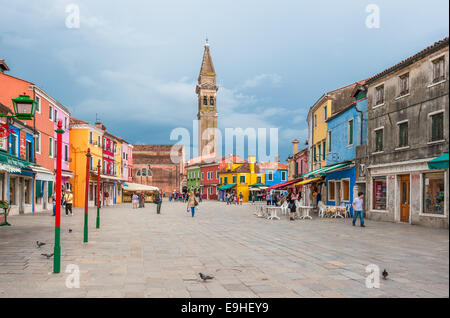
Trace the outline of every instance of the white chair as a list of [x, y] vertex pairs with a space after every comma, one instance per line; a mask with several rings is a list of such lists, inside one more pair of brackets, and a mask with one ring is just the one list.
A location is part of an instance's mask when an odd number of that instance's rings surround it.
[[319, 201], [318, 204], [318, 213], [319, 217], [324, 218], [326, 216], [327, 212], [327, 206], [321, 201]]
[[289, 203], [285, 202], [281, 205], [280, 209], [281, 211], [281, 215], [285, 215], [288, 214], [288, 204]]

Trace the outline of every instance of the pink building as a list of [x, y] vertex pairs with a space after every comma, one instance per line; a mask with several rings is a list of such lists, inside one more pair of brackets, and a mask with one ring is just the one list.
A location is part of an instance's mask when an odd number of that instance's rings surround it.
[[122, 147], [121, 151], [122, 155], [122, 180], [132, 182], [132, 166], [133, 168], [132, 162], [133, 164], [132, 155], [133, 145], [129, 144], [124, 140], [120, 138], [119, 139], [120, 143], [121, 141]]
[[[53, 117], [54, 125], [54, 130], [57, 130], [57, 125], [59, 120], [63, 121], [62, 122], [62, 129], [65, 131], [62, 135], [62, 179], [61, 181], [65, 188], [69, 190], [70, 186], [69, 180], [73, 177], [73, 173], [70, 169], [70, 156], [69, 158], [70, 150], [69, 129], [70, 115], [70, 111], [65, 107], [59, 103], [55, 103], [54, 108], [54, 113]], [[56, 172], [56, 163], [57, 135], [56, 131], [54, 133], [55, 153], [54, 168]]]

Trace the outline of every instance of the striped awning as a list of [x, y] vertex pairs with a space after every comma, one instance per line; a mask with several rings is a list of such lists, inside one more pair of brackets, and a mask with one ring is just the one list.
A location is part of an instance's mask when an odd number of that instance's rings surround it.
[[353, 162], [349, 161], [347, 162], [345, 162], [322, 168], [314, 170], [310, 172], [306, 173], [301, 176], [303, 178], [316, 177], [325, 176], [327, 172], [330, 172], [336, 169], [348, 166], [349, 165]]

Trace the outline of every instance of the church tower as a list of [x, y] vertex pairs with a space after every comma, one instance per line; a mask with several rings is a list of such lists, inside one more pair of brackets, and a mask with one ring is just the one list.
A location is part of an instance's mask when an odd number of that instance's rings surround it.
[[218, 88], [216, 84], [216, 75], [210, 53], [209, 42], [205, 42], [203, 58], [196, 88], [196, 93], [198, 96], [198, 115], [197, 113], [199, 140], [198, 144], [199, 156], [217, 153], [217, 136], [216, 132], [217, 126], [217, 116], [216, 95]]

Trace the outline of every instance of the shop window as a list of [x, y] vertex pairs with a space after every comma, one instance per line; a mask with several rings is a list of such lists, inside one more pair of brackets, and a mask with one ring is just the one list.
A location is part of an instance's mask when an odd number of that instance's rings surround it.
[[428, 214], [437, 214], [444, 215], [445, 179], [445, 175], [443, 171], [438, 173], [429, 173], [423, 174], [423, 213]]
[[329, 181], [328, 184], [328, 200], [330, 201], [334, 201], [335, 199], [335, 182], [333, 181]]
[[343, 201], [350, 201], [350, 184], [349, 180], [342, 180], [342, 187], [343, 197]]
[[387, 194], [386, 177], [378, 177], [373, 179], [373, 209], [376, 210], [386, 210], [387, 198]]
[[9, 201], [11, 205], [16, 205], [16, 185], [15, 178], [10, 178], [9, 196]]
[[27, 179], [25, 179], [24, 182], [24, 186], [25, 204], [31, 204], [31, 190], [32, 192], [31, 185], [31, 180]]

